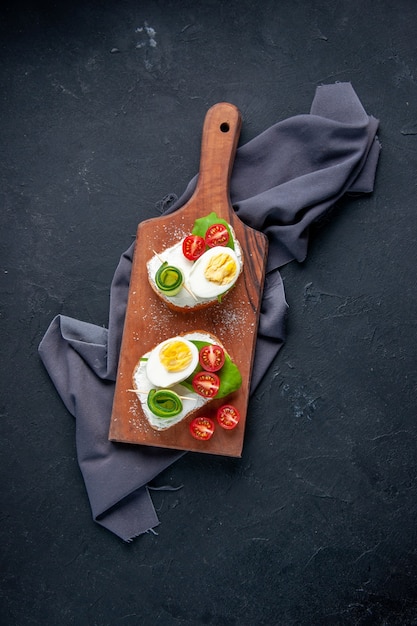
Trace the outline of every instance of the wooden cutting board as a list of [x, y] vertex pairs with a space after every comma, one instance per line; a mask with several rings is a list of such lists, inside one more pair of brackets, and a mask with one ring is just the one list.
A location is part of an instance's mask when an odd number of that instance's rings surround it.
[[[218, 103], [207, 112], [203, 127], [199, 175], [196, 189], [191, 199], [179, 210], [171, 214], [142, 222], [138, 226], [126, 314], [109, 435], [109, 439], [113, 441], [239, 457], [242, 451], [260, 306], [264, 281], [267, 250], [267, 239], [263, 234], [247, 226], [236, 216], [230, 203], [229, 182], [240, 132], [241, 118], [239, 110], [230, 103]], [[209, 331], [218, 337], [241, 372], [243, 382], [241, 388], [226, 399], [216, 401], [208, 408], [201, 408], [198, 414], [214, 418], [216, 409], [220, 404], [231, 403], [239, 410], [242, 419], [234, 430], [225, 430], [218, 425], [211, 439], [205, 442], [195, 440], [188, 431], [191, 417], [164, 431], [155, 431], [148, 424], [137, 395], [131, 391], [133, 371], [140, 357], [164, 340], [179, 334], [197, 330]], [[205, 309], [188, 313], [172, 311], [155, 293], [148, 282], [146, 263], [157, 252], [161, 252], [191, 233], [195, 219], [207, 215], [213, 211], [232, 225], [243, 252], [244, 262], [243, 272], [235, 286], [222, 302]]]

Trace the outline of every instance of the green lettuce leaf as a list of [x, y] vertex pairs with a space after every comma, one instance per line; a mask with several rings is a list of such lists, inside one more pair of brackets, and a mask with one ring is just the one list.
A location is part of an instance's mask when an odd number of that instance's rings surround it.
[[234, 250], [234, 246], [233, 237], [230, 229], [230, 225], [226, 221], [221, 218], [219, 218], [215, 212], [211, 212], [209, 215], [196, 219], [192, 230], [192, 234], [200, 236], [204, 238], [208, 228], [214, 224], [219, 223], [224, 225], [227, 229], [229, 233], [229, 239], [228, 243], [226, 247], [228, 247]]
[[[240, 388], [242, 384], [242, 378], [238, 368], [232, 361], [227, 353], [225, 355], [225, 362], [221, 369], [216, 372], [220, 380], [220, 387], [215, 399], [222, 398], [230, 394]], [[194, 375], [203, 369], [199, 364], [190, 377], [181, 383], [190, 390], [193, 391], [192, 382]], [[210, 342], [192, 340], [192, 344], [193, 342], [199, 350]]]

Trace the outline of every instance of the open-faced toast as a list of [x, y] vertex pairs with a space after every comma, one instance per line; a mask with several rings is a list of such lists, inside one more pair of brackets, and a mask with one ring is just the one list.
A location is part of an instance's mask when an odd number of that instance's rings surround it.
[[196, 411], [214, 400], [225, 398], [241, 387], [242, 381], [239, 369], [216, 336], [211, 333], [200, 330], [185, 333], [165, 340], [141, 357], [133, 372], [133, 387], [140, 400], [144, 414], [150, 426], [155, 430], [161, 431], [166, 430], [193, 415]]
[[213, 212], [204, 218], [196, 220], [192, 232], [164, 250], [155, 253], [147, 263], [147, 268], [149, 283], [156, 294], [174, 311], [188, 313], [211, 306], [221, 301], [231, 291], [243, 270], [243, 256], [242, 249], [230, 224], [221, 219]]

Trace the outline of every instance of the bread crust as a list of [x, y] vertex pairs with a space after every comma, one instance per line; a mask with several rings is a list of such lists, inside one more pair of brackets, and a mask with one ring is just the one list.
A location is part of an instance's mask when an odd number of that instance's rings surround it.
[[[153, 280], [149, 280], [151, 286], [153, 290], [159, 298], [163, 301], [170, 310], [180, 313], [185, 314], [192, 312], [209, 308], [216, 305], [220, 305], [221, 307], [221, 302], [217, 298], [213, 298], [212, 300], [200, 302], [197, 302], [193, 305], [189, 305], [181, 306], [174, 303], [162, 293], [158, 289]], [[223, 301], [233, 290], [234, 286], [222, 295], [221, 300]]]

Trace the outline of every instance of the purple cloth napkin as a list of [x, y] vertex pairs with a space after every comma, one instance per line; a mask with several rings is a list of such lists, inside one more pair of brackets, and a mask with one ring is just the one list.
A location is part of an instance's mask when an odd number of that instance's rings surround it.
[[[267, 234], [269, 241], [268, 264], [255, 354], [251, 392], [257, 386], [284, 342], [287, 306], [282, 282], [278, 269], [291, 260], [303, 261], [307, 253], [310, 225], [320, 217], [346, 193], [372, 193], [380, 148], [377, 136], [378, 120], [367, 115], [350, 83], [337, 83], [318, 87], [309, 113], [295, 116], [276, 124], [237, 150], [231, 181], [231, 200], [236, 213], [247, 224]], [[108, 442], [108, 434], [116, 374], [128, 293], [134, 243], [121, 257], [111, 287], [108, 329], [61, 315], [53, 319], [39, 347], [40, 356], [68, 411], [75, 417], [77, 456], [88, 494], [94, 520], [127, 542], [160, 524], [151, 501], [149, 484], [166, 468], [185, 453], [176, 451]], [[197, 182], [195, 177], [179, 199], [165, 206], [166, 214], [178, 210], [191, 196]]]

